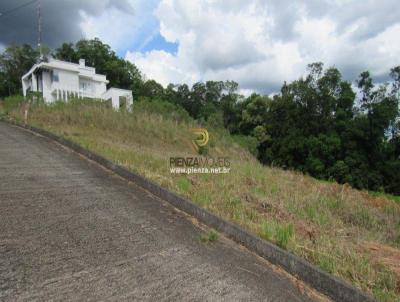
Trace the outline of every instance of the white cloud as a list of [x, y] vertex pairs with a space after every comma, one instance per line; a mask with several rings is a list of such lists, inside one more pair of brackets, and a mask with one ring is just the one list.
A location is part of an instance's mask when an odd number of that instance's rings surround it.
[[[314, 0], [294, 2], [281, 0], [264, 1], [260, 0], [246, 1], [233, 1], [211, 0], [201, 1], [163, 0], [159, 3], [156, 13], [160, 23], [160, 33], [168, 42], [177, 42], [179, 46], [176, 54], [170, 54], [164, 51], [136, 52], [127, 52], [126, 58], [134, 62], [149, 78], [153, 78], [165, 85], [169, 83], [190, 83], [207, 80], [236, 80], [244, 91], [256, 90], [266, 92], [277, 91], [283, 82], [292, 80], [303, 74], [307, 64], [320, 60], [328, 65], [336, 65], [342, 70], [346, 79], [352, 79], [363, 70], [368, 69], [378, 77], [387, 74], [390, 68], [399, 63], [400, 51], [400, 18], [400, 14], [391, 5], [395, 2], [388, 0], [381, 2], [368, 1], [361, 6], [358, 1], [320, 1]], [[375, 26], [368, 21], [372, 20], [381, 22]]]
[[158, 50], [154, 50], [143, 54], [139, 52], [132, 53], [127, 51], [126, 59], [135, 63], [140, 70], [145, 71], [146, 78], [155, 79], [163, 85], [165, 86], [171, 83], [194, 83], [199, 78], [199, 74], [197, 74], [193, 71], [188, 72], [187, 66], [180, 67], [181, 65], [177, 57], [167, 52]]
[[82, 21], [80, 24], [83, 34], [87, 38], [93, 38], [98, 37], [104, 42], [110, 45], [118, 51], [120, 51], [128, 49], [137, 43], [139, 52], [153, 36], [155, 32], [158, 33], [158, 22], [153, 14], [153, 11], [159, 1], [153, 0], [144, 1], [140, 0], [129, 0], [126, 2], [130, 5], [131, 9], [129, 10], [118, 7], [110, 7], [101, 11], [98, 15], [91, 15], [82, 10], [80, 12]]
[[115, 8], [106, 9], [100, 16], [92, 16], [83, 11], [80, 12], [83, 21], [80, 24], [83, 34], [87, 38], [92, 38], [99, 37], [104, 42], [113, 46], [117, 49], [127, 47], [131, 43], [127, 39], [132, 33], [132, 28], [134, 28], [135, 22], [135, 16], [131, 14], [127, 14]]

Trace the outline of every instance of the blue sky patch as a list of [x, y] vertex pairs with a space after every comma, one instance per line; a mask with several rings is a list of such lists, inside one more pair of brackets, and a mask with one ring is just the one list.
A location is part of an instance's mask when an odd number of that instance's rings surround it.
[[147, 43], [142, 46], [142, 49], [138, 49], [138, 51], [143, 52], [145, 52], [153, 50], [163, 50], [172, 54], [176, 54], [178, 47], [178, 43], [171, 43], [166, 41], [163, 36], [159, 33], [158, 33], [152, 37], [151, 40], [147, 41]]

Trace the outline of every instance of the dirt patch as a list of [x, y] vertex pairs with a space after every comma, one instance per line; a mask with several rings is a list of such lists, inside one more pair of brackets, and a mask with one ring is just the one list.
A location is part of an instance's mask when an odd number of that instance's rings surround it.
[[388, 200], [385, 198], [377, 196], [373, 196], [365, 192], [359, 192], [362, 198], [362, 200], [365, 200], [367, 204], [372, 206], [376, 208], [383, 208], [387, 206], [397, 206], [397, 204], [395, 202]]
[[396, 278], [396, 289], [399, 294], [400, 290], [400, 250], [387, 245], [382, 244], [374, 242], [362, 242], [361, 244], [362, 248], [370, 253], [372, 257], [372, 261], [379, 263], [384, 265], [395, 274]]

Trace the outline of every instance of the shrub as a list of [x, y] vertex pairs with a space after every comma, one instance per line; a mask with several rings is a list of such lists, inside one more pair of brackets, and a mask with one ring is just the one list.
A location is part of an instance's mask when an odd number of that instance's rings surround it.
[[5, 98], [2, 103], [2, 106], [4, 114], [7, 114], [13, 110], [19, 107], [24, 101], [24, 97], [20, 95], [14, 95]]
[[240, 135], [237, 135], [233, 136], [234, 141], [241, 147], [248, 150], [248, 151], [256, 157], [258, 156], [258, 147], [259, 143], [257, 139], [257, 138], [250, 136]]
[[147, 98], [140, 98], [139, 101], [133, 102], [133, 111], [153, 114], [154, 113], [160, 114], [161, 116], [175, 120], [179, 122], [187, 122], [191, 120], [191, 119], [187, 111], [180, 106], [167, 102], [159, 100], [151, 100]]

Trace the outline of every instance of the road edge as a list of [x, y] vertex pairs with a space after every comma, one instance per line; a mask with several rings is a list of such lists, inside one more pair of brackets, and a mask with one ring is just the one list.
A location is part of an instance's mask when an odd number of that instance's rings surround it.
[[166, 201], [178, 209], [194, 217], [204, 224], [212, 228], [221, 233], [225, 236], [242, 245], [273, 264], [282, 268], [287, 272], [306, 283], [315, 289], [336, 301], [345, 302], [377, 302], [374, 298], [363, 292], [359, 289], [336, 277], [323, 271], [316, 266], [297, 256], [283, 249], [248, 232], [242, 228], [215, 215], [206, 210], [201, 208], [190, 201], [168, 190], [138, 174], [134, 173], [123, 167], [114, 163], [107, 159], [69, 140], [40, 128], [24, 124], [14, 121], [0, 118], [4, 122], [26, 129], [55, 141], [92, 160], [122, 177], [132, 182], [148, 191], [159, 198]]

